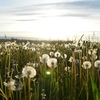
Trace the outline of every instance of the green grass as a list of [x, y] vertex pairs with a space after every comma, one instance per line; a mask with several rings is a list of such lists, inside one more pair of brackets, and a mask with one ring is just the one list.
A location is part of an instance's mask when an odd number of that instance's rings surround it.
[[[76, 50], [80, 50], [83, 52], [75, 52], [72, 47], [67, 48], [63, 45], [69, 43], [67, 42], [61, 41], [57, 41], [45, 42], [45, 46], [44, 44], [43, 46], [41, 42], [39, 42], [39, 46], [37, 41], [33, 46], [31, 40], [30, 45], [26, 46], [29, 48], [27, 49], [23, 48], [23, 44], [21, 43], [24, 41], [16, 41], [16, 43], [14, 43], [18, 45], [18, 49], [16, 46], [12, 45], [7, 49], [5, 49], [5, 41], [4, 41], [2, 42], [1, 43], [2, 47], [0, 50], [0, 100], [49, 100], [99, 100], [100, 98], [100, 91], [99, 87], [100, 82], [100, 78], [97, 77], [98, 73], [96, 68], [94, 66], [94, 62], [97, 60], [91, 60], [91, 56], [88, 54], [88, 50], [91, 49], [95, 48], [99, 50], [99, 43], [85, 42], [84, 41], [83, 47], [77, 46], [79, 47], [75, 47]], [[49, 54], [51, 51], [55, 53], [57, 51], [61, 53], [61, 57], [57, 57], [53, 56], [54, 59], [55, 57], [58, 61], [57, 67], [55, 68], [50, 68], [45, 64], [40, 62], [40, 58], [38, 58], [44, 54], [48, 54], [50, 56]], [[33, 68], [33, 63], [38, 63], [38, 67], [35, 67], [36, 72], [36, 76], [32, 78], [28, 77], [18, 78], [14, 77], [17, 75], [20, 75], [25, 65], [30, 64]], [[9, 80], [9, 77], [22, 83], [23, 86], [21, 90], [17, 91], [13, 91], [10, 87], [7, 87], [3, 84]], [[83, 68], [82, 67], [83, 62], [87, 60], [91, 62], [92, 64], [91, 68], [87, 70]], [[75, 61], [69, 62], [68, 60], [72, 55], [73, 59], [77, 59], [80, 61], [77, 63], [73, 62]], [[70, 72], [66, 71], [65, 72], [65, 67], [69, 67], [67, 66], [71, 67], [71, 68]], [[65, 53], [67, 56], [67, 58], [62, 57]], [[81, 58], [85, 57], [86, 55], [87, 59], [85, 60]], [[98, 51], [97, 53], [98, 59], [100, 59], [99, 57]], [[49, 46], [46, 44], [50, 43], [50, 45]], [[13, 41], [9, 42], [13, 44]], [[31, 49], [35, 47], [35, 50]], [[27, 42], [26, 40], [25, 45]], [[16, 88], [18, 85], [17, 83]]]

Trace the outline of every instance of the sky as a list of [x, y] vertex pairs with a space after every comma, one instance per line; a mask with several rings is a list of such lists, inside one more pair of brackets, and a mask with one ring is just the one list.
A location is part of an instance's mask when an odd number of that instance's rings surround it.
[[33, 37], [37, 38], [54, 40], [55, 39], [60, 40], [75, 39], [80, 38], [84, 33], [84, 38], [88, 39], [90, 36], [92, 39], [94, 38], [98, 40], [100, 39], [100, 15], [100, 0], [0, 0], [0, 36], [5, 36], [16, 37]]

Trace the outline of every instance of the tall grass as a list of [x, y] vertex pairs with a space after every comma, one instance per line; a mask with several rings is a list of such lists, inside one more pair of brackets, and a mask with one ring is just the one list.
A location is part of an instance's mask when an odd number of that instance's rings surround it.
[[90, 77], [92, 88], [93, 96], [94, 100], [100, 100], [100, 91], [99, 91], [95, 82], [93, 79], [92, 75], [90, 73]]
[[[98, 78], [100, 75], [100, 70], [95, 69], [94, 63], [95, 61], [100, 59], [99, 54], [100, 53], [96, 52], [97, 58], [92, 60], [91, 59], [91, 55], [88, 54], [88, 50], [92, 49], [93, 50], [94, 50], [94, 46], [98, 51], [100, 43], [94, 43], [86, 41], [84, 41], [82, 45], [78, 45], [74, 47], [73, 44], [61, 43], [59, 44], [58, 40], [57, 42], [52, 44], [44, 43], [37, 44], [33, 43], [33, 44], [29, 42], [25, 43], [9, 42], [3, 42], [0, 44], [3, 48], [0, 48], [0, 100], [99, 100], [100, 98], [100, 78]], [[40, 57], [44, 54], [48, 54], [50, 58], [56, 58], [57, 60], [57, 65], [55, 68], [47, 65], [47, 63], [43, 63], [40, 61]], [[36, 74], [34, 77], [30, 77], [31, 72], [32, 70], [28, 71], [27, 73], [27, 77], [23, 76], [22, 71], [25, 66], [30, 66], [36, 70]], [[84, 69], [82, 66], [84, 61], [88, 61], [93, 65], [88, 69]], [[59, 52], [61, 56], [57, 57], [55, 55], [51, 56], [49, 52]], [[72, 57], [73, 61], [69, 61], [70, 57]], [[64, 54], [68, 55], [65, 59]], [[35, 64], [38, 63], [34, 67], [34, 62]], [[65, 70], [65, 67], [67, 67], [67, 70]], [[70, 70], [68, 70], [68, 67], [70, 67]], [[99, 76], [97, 78], [96, 74], [97, 75]], [[99, 71], [99, 75], [98, 72], [98, 70]]]

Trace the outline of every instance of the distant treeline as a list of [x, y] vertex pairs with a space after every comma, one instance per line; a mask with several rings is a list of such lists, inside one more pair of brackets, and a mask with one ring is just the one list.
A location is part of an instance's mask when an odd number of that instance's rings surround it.
[[30, 41], [30, 43], [41, 44], [42, 42], [52, 44], [58, 43], [59, 44], [68, 43], [72, 43], [74, 41], [67, 40], [69, 41], [65, 40], [67, 41], [63, 40], [33, 40], [21, 39], [17, 39], [11, 38], [13, 39], [0, 39], [0, 43], [9, 41], [13, 42], [16, 41], [18, 43], [24, 42], [25, 43], [28, 41]]

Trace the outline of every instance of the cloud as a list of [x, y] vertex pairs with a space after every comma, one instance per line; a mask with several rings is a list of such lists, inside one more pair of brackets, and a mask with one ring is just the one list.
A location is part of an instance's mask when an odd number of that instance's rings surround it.
[[60, 15], [60, 17], [83, 17], [84, 18], [91, 17], [91, 15], [86, 14], [74, 13], [76, 14], [69, 13], [67, 14]]
[[45, 13], [39, 13], [33, 12], [35, 13], [29, 12], [24, 13], [26, 12], [22, 13], [16, 13], [15, 15], [21, 16], [32, 15], [40, 15]]
[[[16, 7], [12, 9], [7, 10], [5, 13], [9, 15], [16, 16], [16, 19], [13, 20], [18, 21], [33, 21], [44, 18], [49, 17], [75, 17], [89, 19], [97, 20], [100, 16], [100, 14], [97, 13], [100, 11], [100, 2], [98, 1], [99, 2], [95, 1], [74, 1], [72, 2], [67, 2], [53, 3], [41, 4], [31, 5]], [[50, 14], [49, 11], [53, 10], [51, 11], [56, 10], [57, 10], [57, 15], [56, 12], [52, 14], [52, 11]], [[33, 16], [33, 18], [31, 18], [29, 16]], [[64, 12], [61, 12], [59, 11], [63, 11], [64, 9]], [[24, 18], [24, 19], [22, 18], [23, 16]], [[27, 18], [25, 17], [29, 17], [29, 18]], [[69, 10], [70, 12], [67, 11]]]
[[34, 21], [38, 19], [21, 19], [19, 20], [15, 20], [18, 21]]
[[[90, 1], [78, 1], [74, 2], [69, 2], [55, 3], [46, 4], [32, 5], [21, 7], [17, 8], [11, 11], [14, 11], [12, 12], [18, 15], [40, 15], [45, 13], [41, 13], [41, 11], [53, 9], [67, 9], [68, 11], [68, 9], [81, 11], [82, 10], [87, 11], [85, 12], [89, 11], [93, 11], [93, 12], [97, 10], [100, 10], [100, 2]], [[32, 12], [34, 13], [29, 13]], [[23, 14], [20, 14], [21, 13]]]

